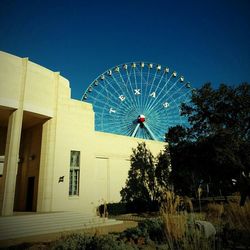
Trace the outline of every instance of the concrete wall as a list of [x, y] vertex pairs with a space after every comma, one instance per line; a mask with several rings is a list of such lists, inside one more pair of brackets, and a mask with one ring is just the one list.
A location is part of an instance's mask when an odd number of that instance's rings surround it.
[[[35, 176], [40, 176], [37, 185], [37, 211], [42, 212], [68, 210], [79, 210], [94, 214], [97, 206], [104, 201], [109, 202], [115, 202], [120, 200], [120, 190], [124, 185], [130, 165], [129, 159], [133, 148], [137, 147], [138, 142], [144, 141], [155, 156], [164, 148], [164, 143], [98, 132], [94, 131], [94, 112], [91, 104], [71, 99], [69, 82], [58, 73], [53, 72], [27, 60], [22, 59], [0, 51], [0, 106], [15, 108], [19, 114], [19, 120], [15, 119], [16, 124], [10, 127], [8, 138], [14, 142], [20, 143], [19, 137], [22, 133], [26, 145], [36, 148], [34, 143], [41, 144], [39, 170], [36, 171]], [[80, 184], [78, 196], [69, 196], [70, 150], [80, 151]], [[28, 127], [30, 119], [22, 119], [23, 112], [31, 118], [38, 114], [48, 119], [41, 121], [40, 126], [42, 135], [34, 141], [28, 136], [30, 130], [24, 131], [24, 129], [17, 135], [10, 131], [19, 126]], [[7, 161], [3, 178], [7, 182], [16, 182], [17, 161]], [[7, 200], [15, 199], [5, 190], [12, 190], [4, 181], [4, 190], [0, 190]], [[6, 154], [8, 158], [13, 153], [11, 144], [8, 145]], [[18, 143], [17, 153], [29, 151], [21, 144], [20, 152]], [[9, 202], [5, 214], [8, 214], [13, 203]], [[20, 207], [22, 203], [16, 198], [16, 206]], [[64, 177], [63, 182], [59, 182], [59, 177]], [[10, 176], [7, 172], [12, 168]], [[21, 197], [16, 191], [16, 197]], [[11, 139], [11, 132], [15, 139]], [[12, 163], [16, 164], [14, 169]]]
[[[69, 81], [58, 74], [60, 73], [51, 71], [43, 67], [28, 60], [26, 65], [23, 59], [0, 51], [0, 106], [3, 106], [15, 108], [20, 108], [20, 104], [21, 92], [24, 91], [23, 101], [22, 99], [23, 110], [41, 114], [49, 117], [53, 117], [55, 108], [57, 104], [58, 88], [60, 92], [60, 97], [65, 97], [70, 98]], [[24, 86], [21, 85], [25, 82]]]

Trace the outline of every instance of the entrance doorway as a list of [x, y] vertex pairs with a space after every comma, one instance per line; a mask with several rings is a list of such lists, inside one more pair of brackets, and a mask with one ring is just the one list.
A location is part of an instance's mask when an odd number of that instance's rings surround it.
[[39, 178], [40, 156], [41, 150], [42, 124], [39, 124], [32, 127], [28, 128], [22, 130], [21, 137], [19, 155], [19, 160], [17, 176], [16, 181], [15, 200], [14, 205], [14, 211], [31, 211], [36, 212], [37, 207], [38, 182]]
[[33, 175], [32, 177], [28, 177], [27, 193], [26, 198], [26, 211], [33, 211], [33, 207], [34, 193], [35, 178]]

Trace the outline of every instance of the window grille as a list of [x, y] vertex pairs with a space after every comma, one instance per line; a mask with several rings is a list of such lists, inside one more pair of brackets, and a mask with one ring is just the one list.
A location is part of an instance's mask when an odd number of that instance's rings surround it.
[[80, 151], [71, 151], [70, 156], [70, 165], [69, 182], [69, 196], [79, 196], [79, 188], [80, 170]]

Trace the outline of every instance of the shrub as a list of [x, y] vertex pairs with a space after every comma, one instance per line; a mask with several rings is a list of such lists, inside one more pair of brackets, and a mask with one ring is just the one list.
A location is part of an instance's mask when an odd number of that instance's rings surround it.
[[[138, 200], [136, 201], [125, 203], [122, 202], [118, 203], [113, 203], [103, 204], [99, 206], [98, 211], [99, 209], [99, 214], [102, 215], [104, 214], [104, 210], [107, 210], [108, 214], [111, 215], [116, 215], [130, 213], [137, 213], [150, 212], [154, 212], [159, 211], [159, 204], [157, 201], [149, 202], [147, 202]], [[106, 209], [105, 207], [106, 205]]]
[[63, 250], [84, 249], [88, 249], [87, 247], [91, 244], [92, 238], [92, 237], [86, 235], [76, 234], [70, 234], [72, 235], [62, 236], [62, 237], [51, 244], [51, 249], [56, 250]]
[[148, 219], [139, 223], [138, 226], [139, 228], [143, 228], [146, 230], [149, 239], [158, 243], [166, 242], [166, 240], [163, 228], [163, 222], [161, 218], [156, 218], [152, 219]]
[[110, 235], [95, 236], [91, 236], [80, 234], [73, 234], [71, 235], [65, 236], [56, 241], [51, 244], [50, 249], [57, 250], [74, 250], [78, 249], [85, 250], [111, 250], [109, 249], [116, 250], [127, 250], [137, 249], [131, 245], [127, 245], [122, 241], [118, 241], [114, 236]]
[[138, 249], [134, 246], [125, 244], [123, 241], [121, 241], [117, 240], [114, 236], [110, 235], [104, 235], [100, 236], [96, 236], [92, 237], [92, 239], [91, 243], [86, 250], [97, 250], [95, 249], [102, 250], [123, 250]]
[[163, 223], [161, 219], [162, 218], [155, 218], [153, 219], [147, 219], [138, 223], [138, 226], [135, 228], [131, 228], [126, 230], [120, 234], [120, 238], [126, 241], [134, 241], [137, 245], [139, 240], [143, 241], [145, 243], [149, 243], [147, 242], [153, 241], [157, 243], [162, 243], [166, 242], [165, 233], [164, 235], [163, 227]]

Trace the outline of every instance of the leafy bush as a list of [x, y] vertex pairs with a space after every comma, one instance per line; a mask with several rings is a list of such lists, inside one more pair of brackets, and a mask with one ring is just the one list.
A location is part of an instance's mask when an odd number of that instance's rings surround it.
[[148, 219], [139, 223], [138, 226], [140, 228], [144, 228], [144, 230], [146, 230], [149, 239], [158, 243], [161, 243], [166, 241], [166, 239], [164, 233], [163, 227], [163, 223], [162, 219], [158, 218], [153, 218], [155, 219]]
[[123, 241], [121, 241], [117, 240], [114, 236], [110, 235], [104, 235], [100, 236], [95, 236], [93, 237], [91, 242], [86, 249], [87, 250], [97, 250], [95, 249], [102, 250], [108, 250], [112, 249], [117, 250], [138, 249], [134, 246], [125, 244]]
[[126, 230], [120, 234], [120, 239], [127, 241], [134, 241], [137, 245], [139, 241], [143, 244], [147, 244], [148, 242], [153, 241], [157, 243], [164, 243], [166, 240], [163, 229], [163, 223], [161, 219], [159, 218], [155, 218], [153, 219], [148, 219], [141, 222], [139, 222], [138, 226], [135, 228], [131, 228]]
[[134, 202], [122, 203], [123, 202], [117, 203], [110, 203], [103, 205], [105, 204], [100, 205], [98, 209], [99, 210], [99, 214], [102, 215], [104, 214], [104, 208], [106, 205], [106, 209], [109, 215], [116, 215], [130, 213], [137, 213], [150, 212], [154, 212], [159, 211], [159, 203], [156, 201], [151, 202], [137, 201], [132, 201]]
[[51, 248], [51, 249], [55, 250], [59, 250], [82, 249], [88, 249], [88, 247], [91, 243], [92, 241], [92, 237], [86, 235], [76, 234], [72, 234], [70, 235], [61, 237], [61, 238], [52, 243]]
[[104, 211], [104, 207], [106, 206], [107, 211], [109, 215], [115, 215], [124, 214], [128, 213], [127, 208], [127, 207], [126, 203], [109, 203], [107, 204], [103, 204], [99, 206], [99, 214], [102, 215], [103, 215]]
[[116, 250], [127, 250], [137, 249], [136, 246], [129, 245], [125, 244], [126, 243], [122, 241], [118, 241], [114, 236], [110, 235], [95, 236], [91, 236], [79, 234], [71, 234], [73, 235], [65, 236], [56, 241], [51, 244], [50, 249], [57, 250], [74, 250], [78, 249], [85, 250], [111, 250], [109, 249]]

